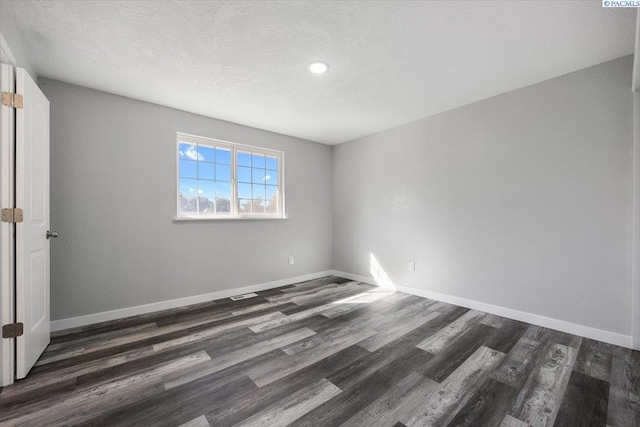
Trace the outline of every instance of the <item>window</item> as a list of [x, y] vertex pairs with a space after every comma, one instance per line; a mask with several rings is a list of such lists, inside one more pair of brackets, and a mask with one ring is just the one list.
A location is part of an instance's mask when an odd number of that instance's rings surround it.
[[177, 138], [177, 210], [179, 218], [284, 218], [283, 166], [283, 156], [282, 152], [178, 133]]

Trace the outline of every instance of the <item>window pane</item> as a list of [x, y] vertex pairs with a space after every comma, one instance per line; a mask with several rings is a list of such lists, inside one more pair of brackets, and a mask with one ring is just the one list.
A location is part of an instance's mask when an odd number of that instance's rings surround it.
[[195, 197], [185, 197], [182, 195], [179, 196], [180, 208], [180, 212], [187, 213], [193, 213], [197, 212], [197, 198]]
[[178, 139], [177, 155], [178, 159], [178, 215], [182, 212], [185, 216], [202, 214], [208, 216], [235, 217], [249, 215], [277, 215], [283, 213], [279, 203], [284, 198], [279, 179], [280, 170], [282, 166], [280, 154], [266, 149], [256, 148], [230, 143], [219, 143], [210, 139], [184, 136], [185, 140]]
[[277, 185], [278, 183], [278, 175], [277, 171], [269, 170], [266, 171], [265, 182], [266, 184]]
[[231, 152], [229, 149], [217, 148], [215, 150], [215, 162], [217, 163], [230, 165], [231, 163]]
[[267, 214], [277, 214], [278, 212], [278, 198], [277, 193], [276, 193], [271, 196], [271, 197], [267, 199], [266, 203], [265, 212]]
[[238, 198], [245, 199], [250, 199], [251, 197], [251, 184], [247, 184], [239, 183], [238, 186]]
[[197, 178], [197, 162], [188, 160], [183, 160], [181, 159], [179, 163], [179, 176], [187, 178]]
[[238, 209], [240, 213], [251, 213], [251, 200], [249, 199], [239, 199], [238, 202]]
[[274, 195], [277, 195], [277, 186], [267, 185], [266, 188], [266, 198], [267, 200], [271, 199]]
[[201, 213], [207, 213], [211, 214], [214, 213], [214, 208], [215, 210], [213, 199], [209, 199], [205, 197], [199, 197], [198, 200], [198, 212]]
[[263, 169], [252, 169], [252, 182], [255, 183], [264, 184], [265, 180], [265, 170]]
[[216, 194], [215, 192], [216, 197], [231, 199], [231, 183], [229, 182], [222, 182], [218, 181], [217, 183], [216, 181]]
[[251, 181], [251, 169], [246, 167], [239, 167], [237, 168], [238, 172], [238, 177], [237, 175], [238, 182], [245, 182], [250, 183]]
[[203, 145], [198, 145], [198, 161], [213, 162], [214, 162], [214, 148], [212, 147], [207, 146]]
[[277, 157], [273, 156], [267, 156], [266, 159], [266, 168], [269, 169], [274, 170], [278, 170], [278, 161]]
[[253, 184], [252, 187], [252, 198], [255, 199], [259, 199], [264, 200], [265, 198], [265, 186], [260, 184]]
[[237, 158], [237, 162], [238, 166], [251, 166], [251, 157], [250, 153], [243, 152], [239, 151], [238, 154]]
[[251, 208], [252, 210], [251, 214], [264, 214], [265, 210], [264, 204], [262, 199], [254, 199], [253, 201], [252, 199], [252, 204]]
[[200, 158], [203, 157], [197, 153], [197, 147], [195, 144], [191, 144], [181, 143], [180, 154], [181, 158], [188, 159], [196, 161]]
[[229, 213], [230, 211], [230, 199], [226, 198], [216, 198], [216, 212], [221, 213]]
[[181, 178], [179, 184], [179, 203], [181, 212], [197, 212], [197, 180], [191, 179], [187, 179]]
[[190, 158], [187, 155], [187, 151], [192, 150], [194, 153], [196, 150], [196, 146], [193, 144], [186, 143], [184, 142], [180, 142], [179, 145], [178, 152], [180, 159], [186, 159]]
[[265, 168], [265, 156], [261, 154], [253, 154], [252, 157], [252, 167], [257, 168]]
[[193, 179], [189, 179], [181, 178], [179, 185], [179, 194], [189, 197], [196, 197], [197, 193], [198, 184], [197, 186], [197, 180]]
[[230, 167], [229, 165], [216, 164], [216, 171], [215, 177], [216, 175], [216, 180], [221, 181], [229, 181], [231, 180]]
[[[201, 162], [197, 162], [198, 168], [198, 178], [201, 179], [213, 180], [215, 179], [214, 168], [214, 164], [212, 163]], [[190, 162], [193, 163], [197, 163], [195, 162]]]
[[202, 197], [210, 198], [214, 198], [216, 194], [215, 189], [215, 185], [214, 181], [203, 180], [199, 180], [198, 183], [198, 194]]

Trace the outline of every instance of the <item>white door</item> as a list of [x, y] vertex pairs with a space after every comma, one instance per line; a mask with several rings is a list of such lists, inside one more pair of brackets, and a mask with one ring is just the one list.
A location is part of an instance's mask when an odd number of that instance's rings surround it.
[[[14, 207], [14, 150], [15, 144], [14, 121], [14, 109], [0, 104], [0, 207], [6, 208]], [[7, 222], [0, 222], [0, 325], [14, 324], [14, 261], [14, 225]], [[14, 363], [15, 339], [0, 339], [0, 387], [13, 383], [15, 368]], [[14, 70], [12, 65], [1, 63], [0, 68], [0, 91], [13, 93], [15, 87]]]
[[50, 241], [48, 237], [50, 222], [49, 178], [49, 101], [24, 69], [16, 67], [16, 93], [23, 96], [23, 108], [16, 109], [16, 158], [15, 199], [16, 207], [24, 209], [23, 222], [16, 223], [16, 321], [24, 323], [24, 334], [16, 339], [16, 378], [24, 378], [47, 346], [50, 339]]

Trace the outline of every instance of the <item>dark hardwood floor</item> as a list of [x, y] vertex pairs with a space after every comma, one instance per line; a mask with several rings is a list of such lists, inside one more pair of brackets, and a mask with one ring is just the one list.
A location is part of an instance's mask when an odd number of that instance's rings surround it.
[[259, 297], [235, 302], [226, 299], [54, 333], [49, 346], [27, 378], [0, 391], [0, 424], [26, 426], [87, 425], [114, 426], [230, 426], [234, 425], [357, 426], [640, 426], [640, 353], [572, 335], [455, 306], [333, 277], [329, 277], [257, 293]]

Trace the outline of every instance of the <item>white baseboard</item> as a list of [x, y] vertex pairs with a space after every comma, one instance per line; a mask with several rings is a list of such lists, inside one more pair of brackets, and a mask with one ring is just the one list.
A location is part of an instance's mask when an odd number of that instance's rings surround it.
[[[374, 278], [335, 270], [330, 270], [284, 279], [238, 288], [225, 290], [199, 295], [120, 309], [53, 321], [51, 323], [51, 331], [58, 331], [143, 314], [205, 302], [241, 294], [260, 291], [328, 276], [333, 275], [378, 286]], [[503, 307], [468, 299], [410, 287], [395, 285], [397, 291], [448, 303], [536, 325], [545, 327], [628, 348], [632, 348], [632, 337], [544, 316]]]
[[331, 275], [333, 271], [324, 271], [305, 275], [258, 284], [244, 287], [225, 290], [199, 295], [164, 301], [87, 315], [53, 321], [51, 323], [51, 331], [56, 331], [84, 326], [107, 321], [164, 310], [226, 298], [237, 295], [265, 290], [315, 279]]
[[[468, 299], [420, 289], [397, 285], [394, 285], [397, 291], [452, 304], [504, 317], [588, 338], [628, 348], [632, 348], [632, 336], [625, 335], [577, 324], [544, 316], [503, 307]], [[367, 283], [378, 286], [375, 280], [371, 277], [363, 276], [335, 270], [330, 274], [353, 280]]]

